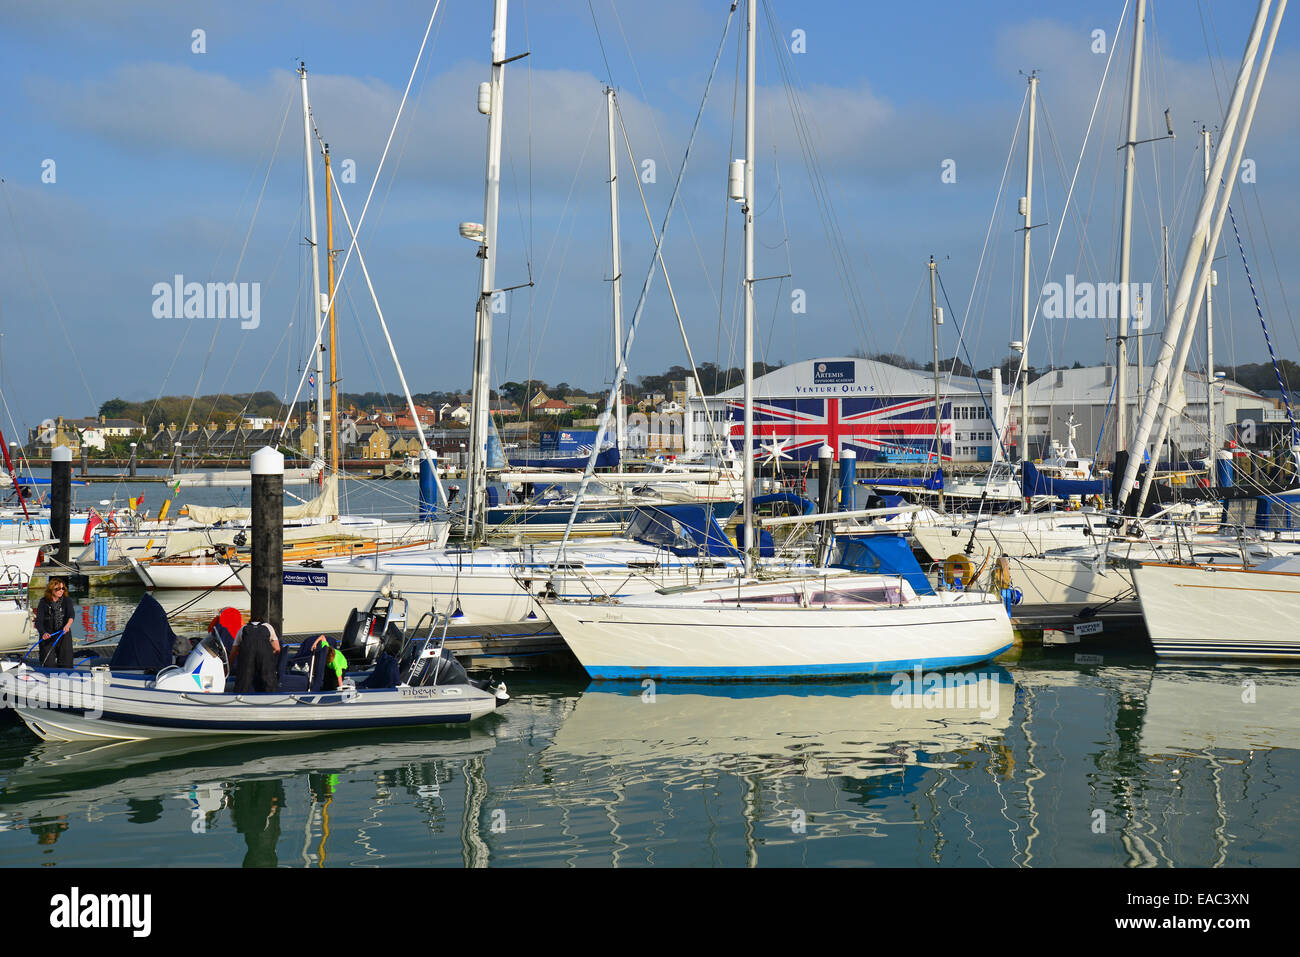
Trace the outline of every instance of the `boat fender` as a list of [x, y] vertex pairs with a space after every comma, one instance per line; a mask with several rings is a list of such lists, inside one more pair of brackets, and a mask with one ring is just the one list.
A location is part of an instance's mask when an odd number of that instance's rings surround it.
[[993, 583], [995, 588], [1000, 592], [1011, 587], [1012, 582], [1011, 575], [1009, 558], [1004, 555], [998, 558], [993, 571]]

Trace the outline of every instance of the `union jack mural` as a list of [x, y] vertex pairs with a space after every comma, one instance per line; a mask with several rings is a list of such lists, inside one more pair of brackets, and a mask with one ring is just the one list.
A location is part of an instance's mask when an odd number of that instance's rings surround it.
[[[816, 460], [821, 444], [830, 445], [838, 459], [841, 448], [851, 447], [864, 462], [918, 456], [920, 461], [934, 460], [934, 398], [829, 397], [756, 400], [754, 404], [755, 457], [760, 459], [789, 458], [798, 461]], [[743, 402], [728, 401], [729, 436], [738, 453], [743, 447]], [[953, 436], [950, 403], [942, 404], [941, 458], [951, 461]]]

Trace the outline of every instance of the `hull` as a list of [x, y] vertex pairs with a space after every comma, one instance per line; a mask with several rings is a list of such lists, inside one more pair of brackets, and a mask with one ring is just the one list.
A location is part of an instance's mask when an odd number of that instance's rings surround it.
[[1008, 648], [1014, 641], [1008, 615], [1000, 603], [963, 595], [914, 605], [865, 607], [802, 607], [798, 605], [754, 607], [712, 607], [666, 603], [552, 603], [547, 606], [552, 621], [587, 672], [595, 679], [626, 680], [652, 679], [745, 680], [842, 677], [886, 674], [920, 667], [926, 669], [960, 668], [989, 660]]
[[239, 578], [239, 569], [228, 564], [211, 560], [204, 560], [186, 563], [171, 563], [143, 562], [132, 558], [128, 560], [147, 589], [163, 589], [210, 590], [214, 589], [241, 590], [245, 587]]
[[[1085, 518], [1083, 513], [1051, 513], [1041, 516], [1010, 516], [1006, 519], [984, 519], [976, 526], [974, 538], [975, 548], [981, 554], [987, 550], [1015, 557], [1041, 554], [1051, 549], [1090, 545], [1094, 540], [1090, 531], [1104, 531], [1104, 520], [1097, 517]], [[911, 530], [917, 542], [933, 561], [940, 561], [957, 552], [962, 552], [971, 538], [970, 525], [952, 524], [924, 525], [918, 522]]]
[[1300, 660], [1300, 633], [1295, 626], [1300, 620], [1300, 573], [1263, 571], [1227, 566], [1152, 564], [1141, 565], [1134, 574], [1142, 610], [1155, 652], [1162, 658], [1210, 658], [1244, 660]]
[[467, 723], [496, 710], [496, 696], [467, 685], [376, 690], [356, 689], [322, 693], [273, 692], [265, 694], [185, 693], [153, 689], [152, 678], [33, 670], [0, 676], [20, 718], [42, 739], [52, 741], [97, 741], [228, 735], [302, 735], [338, 731]]
[[1023, 604], [1073, 604], [1086, 605], [1132, 597], [1134, 589], [1131, 569], [1111, 563], [1106, 564], [1069, 557], [1041, 556], [1039, 557], [1010, 557], [1011, 587], [1021, 591]]
[[18, 599], [0, 599], [0, 652], [25, 651], [37, 637], [34, 630], [31, 613], [26, 606], [25, 596]]
[[[288, 633], [333, 632], [353, 608], [368, 608], [385, 588], [409, 600], [413, 609], [460, 610], [456, 624], [493, 624], [545, 620], [548, 612], [537, 598], [550, 587], [558, 597], [584, 601], [600, 594], [622, 597], [648, 593], [660, 588], [699, 584], [702, 574], [713, 580], [735, 573], [735, 563], [706, 561], [704, 571], [690, 564], [638, 571], [629, 568], [628, 560], [647, 559], [644, 553], [619, 561], [611, 560], [604, 568], [588, 559], [581, 574], [556, 573], [543, 566], [527, 569], [514, 557], [502, 552], [495, 561], [492, 550], [482, 549], [459, 558], [452, 552], [437, 560], [385, 561], [378, 569], [361, 567], [365, 563], [325, 564], [319, 569], [285, 568], [283, 596], [284, 625]], [[240, 578], [251, 583], [249, 571], [243, 570]]]

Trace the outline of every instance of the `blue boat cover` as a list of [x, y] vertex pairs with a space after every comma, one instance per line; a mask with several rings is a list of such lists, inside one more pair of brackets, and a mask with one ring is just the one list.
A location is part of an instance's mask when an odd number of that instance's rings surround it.
[[635, 510], [628, 531], [628, 537], [635, 541], [667, 549], [679, 556], [709, 555], [718, 557], [741, 558], [740, 554], [718, 522], [716, 511], [707, 505], [695, 504], [675, 504], [671, 505], [639, 507]]
[[918, 595], [929, 595], [935, 592], [917, 561], [906, 539], [899, 535], [866, 535], [858, 537], [841, 537], [837, 539], [836, 560], [832, 562], [833, 566], [867, 574], [900, 574], [912, 587]]
[[1023, 495], [1027, 498], [1037, 496], [1056, 496], [1064, 498], [1075, 496], [1086, 497], [1096, 495], [1105, 496], [1109, 494], [1109, 481], [1104, 478], [1085, 480], [1052, 479], [1042, 474], [1032, 461], [1025, 461], [1022, 468], [1021, 481]]
[[177, 637], [171, 628], [165, 610], [151, 594], [146, 593], [141, 599], [126, 626], [110, 662], [110, 668], [116, 670], [133, 670], [156, 671], [175, 663], [173, 650]]

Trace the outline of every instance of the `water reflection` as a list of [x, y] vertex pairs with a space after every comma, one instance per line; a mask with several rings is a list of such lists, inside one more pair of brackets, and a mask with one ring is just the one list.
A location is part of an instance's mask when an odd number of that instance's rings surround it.
[[512, 681], [514, 701], [488, 722], [460, 731], [336, 735], [245, 743], [168, 741], [96, 746], [39, 744], [21, 727], [0, 728], [0, 864], [110, 864], [148, 847], [140, 863], [309, 867], [385, 865], [754, 866], [774, 865], [1143, 866], [1293, 865], [1300, 823], [1300, 669], [1171, 666], [1109, 658], [1104, 666], [1078, 666], [1067, 660], [1029, 660], [943, 678], [826, 685], [569, 684], [544, 674]]

